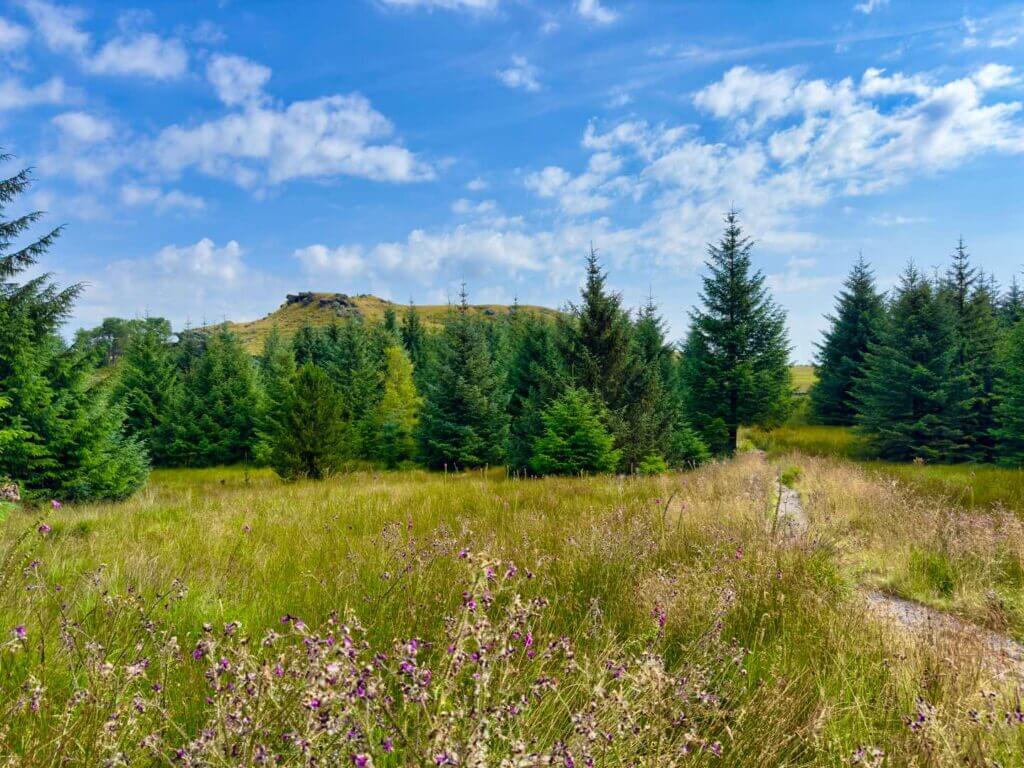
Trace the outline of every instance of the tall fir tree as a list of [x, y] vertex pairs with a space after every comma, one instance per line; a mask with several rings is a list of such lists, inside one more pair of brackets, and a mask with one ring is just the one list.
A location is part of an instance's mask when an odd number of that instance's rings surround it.
[[168, 448], [170, 459], [173, 463], [184, 466], [207, 466], [252, 460], [261, 399], [255, 363], [245, 350], [237, 336], [224, 325], [209, 333], [203, 352], [183, 375], [179, 394], [172, 408], [169, 423], [170, 438]]
[[381, 351], [372, 330], [361, 319], [353, 319], [343, 323], [336, 323], [327, 329], [325, 345], [328, 350], [322, 365], [334, 381], [341, 401], [346, 429], [347, 455], [351, 458], [373, 459], [375, 454], [373, 417], [383, 392]]
[[376, 435], [375, 439], [376, 457], [388, 467], [393, 468], [414, 459], [417, 452], [416, 436], [422, 400], [416, 389], [413, 374], [413, 365], [404, 349], [398, 345], [387, 348], [383, 395], [378, 405], [375, 420]]
[[972, 265], [962, 237], [953, 253], [952, 262], [940, 287], [940, 296], [950, 307], [953, 320], [953, 342], [954, 350], [947, 407], [961, 416], [961, 422], [957, 428], [963, 435], [964, 446], [947, 459], [987, 462], [993, 460], [994, 396], [997, 349], [1000, 333], [994, 289]]
[[401, 337], [396, 310], [390, 305], [385, 308], [382, 323], [384, 332], [389, 336], [389, 339], [400, 343]]
[[423, 393], [426, 383], [425, 378], [429, 369], [430, 347], [428, 335], [417, 308], [411, 301], [402, 319], [400, 333], [402, 343], [414, 367], [414, 374], [418, 389]]
[[576, 386], [587, 390], [599, 397], [616, 422], [622, 422], [619, 413], [624, 404], [625, 392], [624, 383], [629, 354], [630, 336], [630, 322], [628, 314], [623, 308], [621, 296], [608, 290], [606, 286], [607, 277], [601, 266], [596, 250], [592, 246], [586, 261], [586, 280], [582, 290], [580, 304], [571, 306], [571, 322], [563, 330], [564, 352], [569, 375]]
[[558, 346], [556, 325], [552, 322], [534, 315], [516, 311], [512, 321], [512, 351], [508, 377], [510, 428], [509, 464], [514, 470], [523, 471], [528, 470], [536, 439], [545, 431], [542, 416], [544, 410], [565, 389], [566, 377]]
[[853, 396], [853, 385], [860, 376], [869, 345], [877, 341], [884, 318], [885, 308], [883, 298], [876, 288], [873, 272], [861, 255], [847, 277], [837, 299], [835, 314], [827, 316], [829, 327], [822, 343], [818, 344], [815, 364], [817, 379], [809, 394], [812, 417], [817, 423], [848, 426], [854, 423], [856, 416], [856, 403]]
[[959, 394], [965, 384], [955, 371], [956, 341], [955, 319], [949, 302], [942, 299], [934, 285], [911, 264], [902, 274], [878, 342], [871, 344], [865, 359], [864, 376], [854, 384], [854, 394], [858, 404], [857, 424], [871, 445], [882, 458], [900, 461], [919, 459], [930, 461], [949, 462], [962, 455], [967, 443], [962, 427], [964, 420]]
[[739, 426], [744, 425], [775, 423], [784, 418], [790, 406], [792, 394], [785, 312], [775, 304], [764, 285], [763, 273], [752, 268], [750, 254], [754, 243], [742, 233], [737, 212], [732, 210], [725, 217], [725, 231], [718, 245], [709, 244], [701, 300], [703, 307], [694, 310], [684, 352], [683, 385], [687, 408], [708, 447], [716, 454], [732, 454], [737, 448]]
[[291, 399], [297, 369], [293, 347], [282, 335], [275, 324], [265, 338], [262, 352], [258, 362], [258, 367], [262, 396], [256, 431], [257, 437], [253, 453], [254, 459], [262, 465], [270, 461], [274, 437], [284, 416], [284, 411]]
[[1016, 274], [1012, 277], [1010, 285], [999, 304], [999, 318], [1005, 328], [1011, 328], [1024, 318], [1024, 294]]
[[[0, 181], [0, 403], [0, 429], [5, 445], [0, 454], [0, 477], [18, 482], [27, 495], [79, 500], [124, 498], [141, 486], [148, 474], [148, 460], [140, 441], [124, 434], [124, 411], [110, 401], [109, 388], [91, 376], [91, 355], [68, 347], [58, 334], [82, 288], [79, 284], [60, 289], [51, 282], [49, 273], [16, 281], [51, 249], [61, 230], [53, 230], [21, 247], [14, 243], [42, 218], [38, 211], [11, 218], [4, 216], [6, 207], [25, 193], [31, 181], [27, 170]], [[1, 155], [0, 161], [7, 162], [11, 156]]]
[[995, 410], [997, 422], [993, 430], [997, 461], [1002, 465], [1014, 467], [1024, 466], [1024, 323], [1018, 321], [1006, 334], [1000, 346], [1000, 363], [996, 389], [996, 403]]
[[162, 324], [149, 324], [134, 333], [120, 354], [121, 360], [113, 390], [113, 398], [126, 412], [126, 431], [142, 440], [154, 464], [165, 465], [171, 462], [167, 443], [168, 423], [171, 407], [178, 394], [180, 378], [170, 345], [170, 326]]
[[505, 385], [492, 357], [481, 321], [470, 314], [464, 286], [458, 308], [451, 311], [445, 321], [439, 342], [437, 358], [431, 367], [420, 425], [422, 452], [427, 465], [433, 468], [463, 469], [503, 463], [506, 457], [509, 429]]
[[309, 362], [300, 368], [293, 380], [291, 391], [280, 412], [270, 443], [270, 464], [279, 475], [286, 480], [305, 479], [321, 479], [342, 467], [345, 455], [345, 433], [342, 407], [335, 385], [324, 371]]

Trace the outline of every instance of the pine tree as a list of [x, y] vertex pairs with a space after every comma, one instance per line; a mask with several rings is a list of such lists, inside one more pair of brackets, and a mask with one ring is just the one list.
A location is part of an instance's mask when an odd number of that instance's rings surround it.
[[384, 392], [377, 409], [375, 424], [377, 432], [375, 441], [378, 458], [389, 468], [393, 468], [413, 459], [416, 453], [416, 434], [422, 402], [415, 385], [412, 364], [403, 348], [399, 346], [391, 346], [386, 353], [387, 359], [384, 376]]
[[997, 423], [993, 430], [996, 446], [997, 461], [1002, 465], [1016, 467], [1024, 466], [1024, 323], [1017, 322], [1006, 335], [1000, 347], [1000, 370], [996, 388], [996, 403], [995, 410]]
[[385, 308], [382, 323], [384, 332], [387, 334], [390, 340], [400, 341], [401, 336], [396, 313], [393, 307], [389, 305]]
[[271, 443], [270, 463], [276, 472], [287, 481], [302, 478], [320, 479], [334, 472], [342, 466], [345, 450], [345, 433], [342, 408], [335, 386], [326, 373], [308, 362], [300, 368], [293, 381], [292, 391], [282, 410]]
[[296, 366], [293, 348], [283, 337], [275, 325], [265, 338], [263, 350], [258, 362], [259, 376], [263, 396], [257, 426], [257, 438], [254, 450], [254, 459], [262, 465], [270, 461], [273, 439], [284, 414], [284, 410], [292, 396]]
[[[148, 474], [148, 460], [141, 443], [123, 433], [124, 411], [110, 401], [109, 388], [91, 376], [92, 362], [90, 355], [68, 347], [58, 334], [83, 286], [77, 284], [59, 290], [45, 273], [17, 282], [49, 250], [61, 232], [57, 228], [19, 248], [13, 244], [41, 219], [41, 212], [30, 213], [11, 219], [3, 217], [4, 209], [27, 190], [31, 182], [28, 171], [23, 171], [0, 182], [0, 403], [0, 433], [5, 444], [0, 454], [0, 477], [16, 481], [27, 495], [79, 500], [125, 498], [142, 485]], [[1, 155], [0, 161], [10, 160], [10, 155]]]
[[370, 329], [358, 318], [345, 323], [332, 325], [327, 330], [324, 343], [326, 351], [322, 366], [335, 383], [342, 406], [346, 432], [346, 453], [351, 458], [374, 459], [375, 453], [373, 417], [383, 392], [381, 351]]
[[885, 311], [883, 299], [875, 286], [874, 275], [862, 255], [855, 264], [845, 281], [837, 299], [835, 314], [827, 317], [830, 326], [822, 343], [818, 345], [815, 364], [818, 377], [809, 394], [812, 416], [818, 423], [849, 426], [855, 422], [856, 406], [852, 393], [854, 382], [860, 377], [865, 355], [870, 344], [877, 341]]
[[961, 428], [964, 417], [957, 394], [964, 384], [955, 371], [956, 340], [955, 321], [949, 303], [938, 296], [933, 284], [911, 264], [902, 275], [878, 342], [871, 344], [865, 359], [864, 376], [854, 384], [854, 395], [858, 404], [857, 422], [861, 431], [882, 458], [900, 461], [919, 459], [930, 461], [950, 461], [959, 456], [967, 444]]
[[565, 356], [570, 376], [577, 387], [583, 388], [597, 395], [614, 418], [624, 403], [624, 383], [629, 351], [630, 321], [627, 313], [623, 310], [621, 296], [606, 289], [606, 273], [602, 270], [596, 251], [592, 246], [586, 264], [586, 280], [581, 293], [581, 303], [571, 307], [572, 321], [563, 334], [566, 343]]
[[953, 367], [951, 373], [949, 396], [953, 401], [947, 407], [963, 416], [957, 428], [963, 435], [965, 445], [957, 453], [949, 456], [947, 460], [992, 461], [994, 448], [991, 432], [995, 426], [993, 414], [997, 348], [1000, 333], [995, 294], [985, 279], [971, 265], [967, 250], [961, 237], [953, 255], [953, 261], [941, 286], [940, 295], [950, 306], [953, 320]]
[[429, 366], [430, 352], [428, 336], [425, 328], [422, 323], [416, 307], [411, 301], [403, 318], [400, 331], [402, 343], [413, 365], [417, 386], [420, 391], [425, 391], [426, 377]]
[[698, 425], [704, 442], [715, 453], [733, 453], [737, 446], [738, 429], [741, 424], [760, 424], [778, 422], [788, 413], [792, 396], [785, 312], [774, 303], [765, 287], [762, 272], [752, 270], [750, 255], [753, 243], [743, 235], [736, 211], [731, 211], [725, 216], [726, 228], [719, 245], [708, 245], [707, 275], [703, 276], [702, 308], [692, 311], [690, 331], [684, 351], [683, 386], [687, 411]]
[[999, 318], [1005, 328], [1011, 328], [1024, 318], [1024, 292], [1021, 288], [1016, 274], [1012, 277], [1010, 286], [1000, 302], [999, 309]]
[[546, 407], [542, 414], [544, 431], [535, 441], [531, 467], [537, 473], [543, 475], [552, 474], [575, 475], [614, 471], [620, 459], [619, 453], [614, 447], [614, 439], [605, 426], [600, 414], [601, 405], [594, 395], [585, 390], [570, 388]]
[[439, 343], [438, 357], [431, 369], [420, 426], [423, 455], [429, 467], [459, 469], [502, 464], [506, 456], [509, 426], [503, 382], [491, 356], [482, 323], [470, 314], [465, 290], [463, 286], [460, 304], [446, 319]]
[[126, 412], [125, 426], [127, 433], [138, 437], [145, 445], [153, 463], [159, 465], [169, 464], [168, 447], [166, 443], [169, 414], [180, 384], [178, 369], [173, 358], [169, 341], [170, 325], [150, 324], [133, 334], [123, 350], [117, 377], [113, 390], [113, 398]]
[[537, 316], [516, 312], [513, 321], [513, 351], [508, 374], [510, 429], [509, 465], [516, 470], [528, 470], [536, 439], [544, 432], [542, 412], [565, 388], [565, 372], [559, 352], [556, 326], [551, 322]]
[[170, 460], [179, 466], [206, 466], [241, 462], [252, 458], [261, 399], [255, 364], [237, 337], [223, 325], [209, 334], [202, 354], [183, 375], [179, 394], [172, 408], [169, 422], [170, 438], [168, 449]]

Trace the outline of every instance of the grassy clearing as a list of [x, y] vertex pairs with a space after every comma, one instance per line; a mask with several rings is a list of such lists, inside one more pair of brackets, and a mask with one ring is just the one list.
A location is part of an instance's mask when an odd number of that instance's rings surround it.
[[[787, 479], [808, 493], [813, 521], [826, 536], [806, 545], [782, 546], [767, 533], [779, 469], [752, 455], [687, 474], [648, 478], [509, 480], [499, 474], [354, 473], [324, 482], [282, 485], [268, 473], [226, 469], [156, 472], [146, 492], [123, 504], [68, 508], [51, 513], [41, 537], [28, 513], [12, 512], [0, 529], [9, 548], [26, 529], [34, 532], [5, 566], [9, 578], [0, 588], [0, 626], [25, 628], [0, 647], [0, 750], [22, 755], [24, 765], [51, 765], [60, 754], [75, 764], [176, 762], [221, 765], [250, 764], [265, 754], [284, 763], [358, 764], [367, 755], [378, 766], [454, 763], [582, 764], [588, 755], [601, 765], [846, 765], [878, 748], [893, 765], [953, 765], [990, 759], [1013, 765], [1024, 753], [1020, 728], [1004, 722], [1013, 700], [978, 696], [986, 683], [969, 650], [910, 645], [867, 617], [850, 580], [875, 573], [870, 563], [885, 561], [882, 517], [865, 517], [869, 501], [906, 502], [869, 475], [853, 469], [863, 505], [840, 507], [845, 481], [838, 463], [796, 456], [786, 460]], [[994, 538], [971, 537], [961, 560], [992, 557]], [[895, 530], [926, 551], [937, 541], [910, 523]], [[270, 630], [282, 637], [260, 643]]]
[[802, 394], [806, 394], [817, 379], [814, 367], [813, 365], [795, 365], [791, 367], [791, 377], [793, 386], [798, 393]]
[[852, 459], [862, 463], [871, 470], [885, 476], [898, 479], [919, 493], [942, 501], [947, 505], [975, 508], [1002, 507], [1024, 515], [1024, 470], [973, 464], [943, 465], [904, 464], [872, 460], [863, 441], [850, 428], [800, 424], [788, 424], [770, 431], [746, 430], [743, 435], [752, 443], [775, 457], [795, 451], [816, 456]]

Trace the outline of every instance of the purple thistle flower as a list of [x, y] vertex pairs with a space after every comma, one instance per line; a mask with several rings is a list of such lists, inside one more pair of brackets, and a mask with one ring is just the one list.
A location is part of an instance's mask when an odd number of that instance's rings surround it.
[[56, 510], [61, 508], [62, 506], [61, 502], [59, 500], [53, 499], [51, 501], [51, 507]]
[[38, 532], [44, 536], [52, 530], [51, 526], [44, 522], [38, 528]]
[[15, 636], [18, 640], [22, 640], [26, 639], [27, 635], [27, 628], [23, 625], [19, 625], [14, 628], [13, 632]]
[[388, 754], [392, 753], [394, 749], [393, 742], [390, 737], [387, 737], [382, 740], [381, 745], [384, 752]]
[[353, 765], [359, 768], [365, 768], [370, 765], [370, 756], [365, 754], [353, 754], [351, 757]]

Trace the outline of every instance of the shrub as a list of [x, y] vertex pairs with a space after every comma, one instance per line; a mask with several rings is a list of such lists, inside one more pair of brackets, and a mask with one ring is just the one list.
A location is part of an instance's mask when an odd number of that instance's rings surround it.
[[531, 466], [538, 474], [577, 474], [613, 471], [618, 462], [620, 453], [613, 446], [613, 439], [600, 417], [599, 408], [589, 394], [582, 390], [571, 388], [546, 408], [542, 415], [544, 432], [535, 442]]

